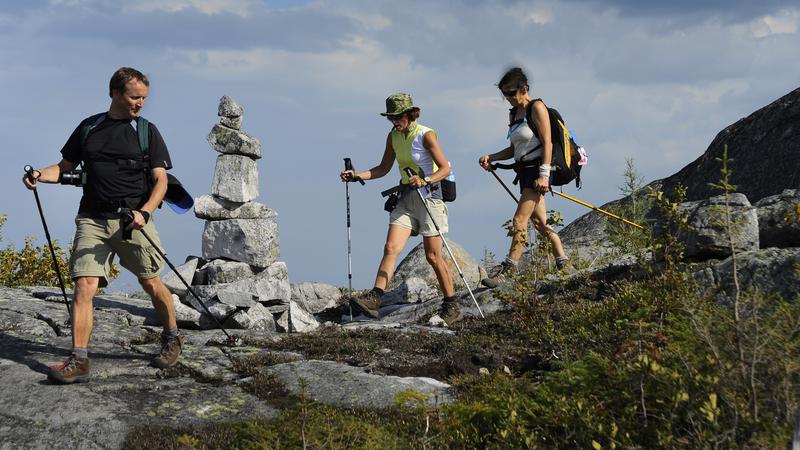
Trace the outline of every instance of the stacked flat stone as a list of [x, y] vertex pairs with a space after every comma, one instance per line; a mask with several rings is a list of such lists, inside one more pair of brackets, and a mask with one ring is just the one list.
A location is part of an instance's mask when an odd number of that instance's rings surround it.
[[[212, 148], [220, 154], [217, 158], [210, 195], [204, 195], [196, 199], [194, 208], [196, 217], [206, 220], [202, 241], [202, 258], [191, 258], [178, 271], [193, 284], [193, 289], [218, 321], [231, 328], [251, 328], [274, 332], [277, 324], [287, 320], [291, 291], [286, 264], [278, 260], [280, 255], [279, 234], [275, 211], [253, 200], [259, 195], [259, 180], [256, 162], [262, 155], [260, 141], [242, 131], [243, 108], [228, 96], [222, 96], [218, 110], [220, 122], [214, 125], [207, 139]], [[205, 316], [206, 311], [178, 280], [165, 277], [165, 282], [182, 300], [204, 314], [199, 323], [200, 328], [214, 328], [217, 324], [209, 317]]]

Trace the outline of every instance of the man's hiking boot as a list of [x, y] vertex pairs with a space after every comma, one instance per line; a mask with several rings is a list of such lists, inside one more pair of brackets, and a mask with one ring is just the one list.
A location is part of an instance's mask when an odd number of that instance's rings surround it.
[[380, 298], [376, 292], [371, 291], [366, 294], [357, 298], [351, 300], [351, 304], [353, 308], [367, 316], [374, 319], [378, 319], [380, 306]]
[[48, 379], [55, 383], [64, 384], [80, 383], [89, 381], [90, 375], [90, 363], [89, 358], [78, 358], [75, 354], [71, 354], [62, 364], [49, 366]]
[[444, 301], [438, 314], [440, 318], [444, 320], [448, 327], [452, 327], [455, 323], [461, 320], [463, 316], [461, 312], [460, 307], [457, 301]]
[[180, 336], [168, 337], [162, 336], [162, 346], [160, 355], [153, 359], [153, 365], [159, 368], [167, 368], [172, 367], [176, 364], [181, 353], [184, 337]]
[[513, 264], [505, 261], [490, 270], [488, 277], [481, 280], [482, 285], [489, 288], [494, 288], [503, 283], [509, 280], [516, 270]]

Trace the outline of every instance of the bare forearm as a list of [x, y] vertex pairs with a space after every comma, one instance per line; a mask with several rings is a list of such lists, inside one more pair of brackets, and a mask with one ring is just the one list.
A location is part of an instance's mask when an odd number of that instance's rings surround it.
[[167, 190], [167, 181], [165, 177], [156, 181], [154, 186], [150, 193], [149, 199], [140, 209], [148, 212], [152, 214], [156, 208], [160, 205], [163, 200]]
[[513, 148], [510, 146], [498, 152], [488, 155], [490, 161], [498, 161], [508, 159], [514, 156], [513, 152]]
[[59, 162], [61, 163], [51, 165], [41, 169], [34, 169], [41, 174], [36, 179], [37, 182], [52, 183], [57, 183], [60, 181], [62, 172], [68, 171], [72, 169], [73, 165], [65, 161]]
[[388, 173], [388, 170], [384, 168], [380, 165], [378, 165], [366, 171], [362, 172], [356, 174], [357, 177], [363, 180], [367, 180], [380, 178], [384, 176]]

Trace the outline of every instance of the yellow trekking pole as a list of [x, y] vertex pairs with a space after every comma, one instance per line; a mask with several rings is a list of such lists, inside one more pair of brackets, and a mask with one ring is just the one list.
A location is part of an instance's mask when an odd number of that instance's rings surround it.
[[587, 203], [563, 193], [551, 190], [550, 192], [557, 194], [562, 197], [587, 207], [596, 211], [607, 215], [610, 217], [614, 218], [632, 226], [636, 227], [640, 229], [644, 229], [644, 227], [638, 224], [628, 220], [619, 216]]
[[[640, 229], [644, 229], [644, 227], [638, 224], [623, 218], [619, 216], [587, 203], [563, 193], [555, 191], [554, 192], [551, 187], [550, 192], [558, 195], [572, 201], [604, 214]], [[495, 172], [495, 168], [510, 168], [514, 166], [499, 164], [491, 164], [491, 173], [509, 194], [517, 203], [519, 202], [515, 195], [510, 190], [504, 182], [499, 177]]]

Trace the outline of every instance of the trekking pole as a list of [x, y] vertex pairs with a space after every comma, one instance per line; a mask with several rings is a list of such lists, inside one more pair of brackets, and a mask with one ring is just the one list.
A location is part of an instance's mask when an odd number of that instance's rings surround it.
[[[346, 191], [347, 231], [348, 245], [347, 243], [348, 261], [348, 290], [349, 300], [352, 300], [352, 271], [351, 248], [351, 225], [350, 200], [349, 181], [345, 182]], [[344, 158], [345, 170], [355, 171], [350, 158]], [[350, 320], [353, 321], [352, 306], [349, 301], [348, 301], [350, 316]], [[366, 183], [362, 180], [358, 179], [362, 186]]]
[[509, 195], [513, 198], [516, 203], [519, 203], [519, 201], [516, 197], [502, 180], [496, 173], [495, 169], [497, 165], [490, 165], [491, 170], [490, 171], [495, 178], [499, 182]]
[[[71, 316], [70, 302], [68, 301], [65, 286], [61, 273], [47, 225], [38, 193], [38, 189], [33, 189], [33, 191], [41, 220], [52, 258], [54, 270], [57, 276], [69, 317]], [[33, 172], [34, 170], [31, 165], [27, 165], [23, 168], [30, 182], [35, 183], [33, 176]]]
[[[444, 236], [435, 220], [424, 196], [419, 187], [416, 190], [426, 210], [446, 249], [460, 276], [481, 316], [481, 318], [485, 319], [485, 317], [459, 265]], [[405, 170], [409, 178], [415, 175], [410, 168], [406, 167]]]
[[[201, 306], [205, 309], [206, 313], [210, 316], [227, 338], [228, 345], [235, 346], [240, 345], [240, 339], [236, 336], [230, 335], [219, 320], [214, 316], [205, 304], [194, 291], [189, 284], [183, 277], [159, 246], [155, 243], [144, 229], [139, 230], [146, 239], [164, 260], [183, 283], [188, 290]], [[120, 211], [125, 219], [122, 224], [124, 228], [133, 221], [133, 210], [126, 208], [121, 208]]]
[[[640, 229], [644, 229], [644, 227], [638, 224], [623, 218], [619, 216], [587, 203], [563, 193], [555, 191], [551, 187], [550, 192], [575, 202], [616, 219]], [[491, 167], [491, 172], [497, 180], [515, 201], [519, 202], [517, 199], [504, 182], [498, 176], [495, 171], [495, 167], [502, 167], [502, 165], [494, 164]]]
[[619, 216], [587, 203], [563, 193], [550, 190], [554, 193], [562, 197], [582, 205], [613, 218], [640, 229], [644, 229], [644, 227], [638, 224], [623, 218]]

